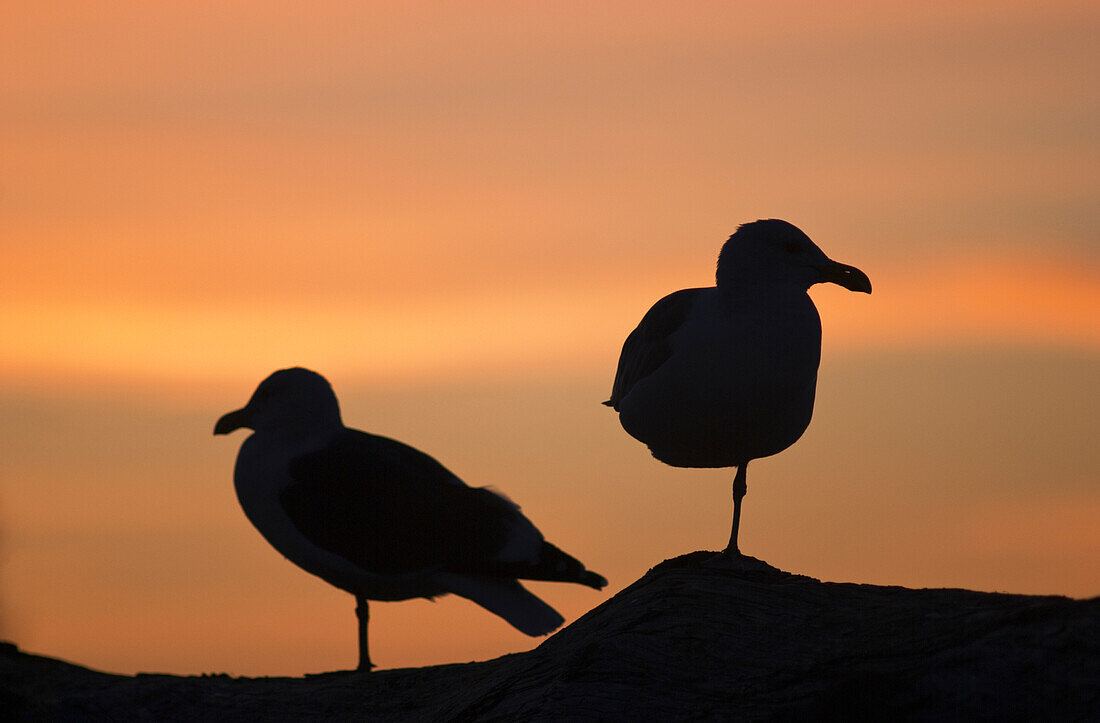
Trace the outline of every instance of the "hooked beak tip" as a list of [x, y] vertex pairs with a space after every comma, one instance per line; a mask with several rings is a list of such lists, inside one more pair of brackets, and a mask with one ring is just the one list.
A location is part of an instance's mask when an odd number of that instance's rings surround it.
[[870, 294], [872, 290], [872, 285], [867, 275], [859, 269], [853, 266], [834, 262], [820, 269], [820, 282], [834, 283], [850, 290]]

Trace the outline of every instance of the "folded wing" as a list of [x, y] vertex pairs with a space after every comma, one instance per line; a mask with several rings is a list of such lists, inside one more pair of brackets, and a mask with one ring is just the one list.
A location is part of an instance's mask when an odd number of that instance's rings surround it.
[[295, 525], [317, 545], [348, 559], [367, 571], [382, 574], [398, 574], [429, 570], [484, 576], [577, 582], [598, 588], [607, 583], [602, 577], [587, 571], [581, 563], [549, 543], [512, 501], [487, 489], [469, 487], [434, 458], [410, 446], [388, 438], [348, 429], [324, 448], [293, 460], [289, 469], [295, 481], [281, 495], [280, 502]]
[[624, 342], [610, 399], [602, 403], [619, 411], [620, 402], [637, 382], [652, 373], [668, 359], [673, 350], [669, 339], [683, 324], [702, 289], [685, 289], [673, 293], [661, 299], [650, 309]]

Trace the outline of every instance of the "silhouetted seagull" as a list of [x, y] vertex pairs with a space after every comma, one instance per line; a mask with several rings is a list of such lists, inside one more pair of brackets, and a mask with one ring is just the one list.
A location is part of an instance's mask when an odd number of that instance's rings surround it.
[[728, 545], [716, 562], [734, 565], [742, 558], [737, 543], [742, 498], [746, 492], [746, 465], [752, 460], [776, 454], [800, 439], [812, 416], [820, 354], [821, 330], [819, 315], [807, 292], [813, 283], [833, 282], [853, 291], [871, 293], [871, 282], [861, 270], [830, 260], [801, 230], [786, 221], [771, 219], [742, 224], [725, 243], [719, 255], [715, 287], [678, 290], [655, 303], [624, 343], [608, 405], [618, 411], [623, 429], [647, 446], [658, 460], [677, 467], [737, 467], [733, 485], [733, 521]]
[[335, 392], [322, 376], [302, 367], [276, 371], [260, 384], [245, 407], [220, 417], [213, 433], [226, 434], [243, 427], [255, 430], [241, 445], [234, 472], [235, 489], [246, 516], [276, 550], [307, 571], [356, 596], [359, 622], [359, 669], [371, 669], [367, 639], [368, 600], [394, 601], [453, 593], [477, 603], [530, 636], [546, 635], [561, 625], [563, 618], [551, 607], [523, 587], [518, 579], [575, 582], [600, 590], [608, 581], [548, 542], [512, 501], [486, 488], [471, 488], [432, 457], [400, 442], [343, 426]]

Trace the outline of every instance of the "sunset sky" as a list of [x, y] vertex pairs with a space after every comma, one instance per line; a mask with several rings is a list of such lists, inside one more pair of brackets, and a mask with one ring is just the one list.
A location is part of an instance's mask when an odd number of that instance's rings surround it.
[[[1100, 595], [1100, 84], [1100, 6], [1095, 2], [472, 2], [313, 2], [15, 2], [4, 10], [0, 42], [0, 640], [111, 672], [295, 674], [355, 665], [354, 600], [280, 558], [243, 517], [232, 488], [232, 464], [244, 434], [213, 438], [214, 420], [244, 403], [260, 380], [277, 367], [308, 365], [333, 381], [347, 424], [400, 439], [429, 452], [472, 485], [492, 485], [516, 501], [548, 537], [612, 581], [605, 592], [546, 582], [529, 586], [572, 621], [667, 557], [726, 544], [732, 470], [679, 470], [657, 463], [604, 406], [623, 340], [653, 302], [676, 288], [711, 285], [719, 246], [740, 222], [777, 216], [797, 224], [834, 259], [863, 268], [875, 284], [873, 296], [815, 287], [824, 339], [815, 419], [801, 442], [752, 466], [741, 529], [741, 549], [786, 570], [833, 581], [1089, 596]], [[485, 659], [539, 644], [466, 600], [453, 597], [372, 606], [372, 656], [383, 668]]]

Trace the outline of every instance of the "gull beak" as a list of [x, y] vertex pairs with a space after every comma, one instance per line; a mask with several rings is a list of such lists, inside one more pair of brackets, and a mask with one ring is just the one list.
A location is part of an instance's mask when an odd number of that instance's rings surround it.
[[872, 290], [871, 282], [865, 273], [854, 267], [829, 260], [817, 267], [820, 275], [818, 282], [827, 282], [837, 284], [849, 290], [862, 292], [870, 294]]
[[251, 413], [248, 407], [246, 407], [230, 412], [221, 417], [217, 422], [214, 429], [214, 435], [223, 435], [228, 434], [240, 428], [247, 428], [251, 429]]

